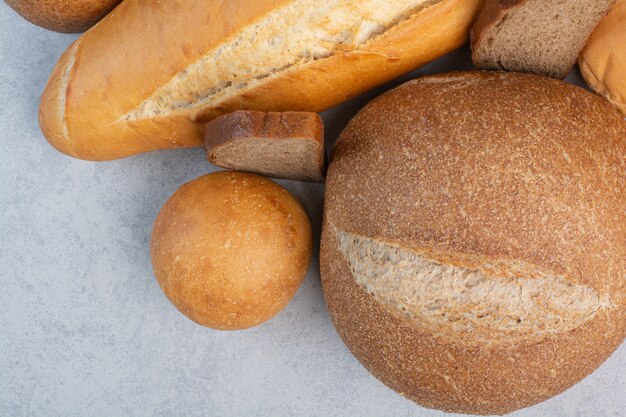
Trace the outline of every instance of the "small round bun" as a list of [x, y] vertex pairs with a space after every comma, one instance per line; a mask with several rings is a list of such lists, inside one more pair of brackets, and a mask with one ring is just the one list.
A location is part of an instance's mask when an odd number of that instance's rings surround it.
[[[403, 85], [371, 102], [350, 122], [334, 148], [327, 177], [320, 261], [323, 290], [333, 322], [350, 351], [381, 381], [420, 405], [455, 413], [488, 415], [505, 414], [543, 401], [567, 389], [595, 370], [622, 342], [626, 334], [626, 210], [626, 123], [607, 101], [576, 86], [545, 77], [508, 72], [466, 72], [423, 77]], [[604, 387], [619, 395], [623, 387]]]
[[257, 175], [235, 172], [218, 172], [201, 177], [186, 184], [176, 191], [161, 210], [155, 222], [151, 243], [151, 257], [156, 278], [167, 297], [182, 313], [197, 323], [216, 329], [231, 330], [248, 328], [269, 320], [284, 308], [292, 298], [305, 277], [311, 255], [312, 239], [310, 222], [303, 208], [289, 192], [273, 182]]
[[604, 96], [616, 106], [625, 117], [626, 115], [626, 0], [618, 0], [611, 11], [600, 23], [590, 38], [579, 59], [580, 70], [588, 85], [596, 92]]
[[51, 30], [66, 33], [76, 33], [85, 31], [91, 27], [112, 10], [122, 0], [5, 0], [6, 3], [24, 18], [36, 25]]

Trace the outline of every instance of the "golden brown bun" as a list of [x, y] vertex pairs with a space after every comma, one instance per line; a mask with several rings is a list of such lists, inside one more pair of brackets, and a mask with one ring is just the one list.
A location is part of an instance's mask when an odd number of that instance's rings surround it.
[[591, 36], [579, 59], [579, 65], [583, 76], [591, 88], [598, 93], [604, 96], [610, 101], [626, 116], [626, 0], [618, 0], [611, 11], [600, 23]]
[[622, 342], [626, 333], [626, 226], [625, 219], [626, 183], [626, 123], [608, 102], [575, 86], [539, 76], [514, 73], [469, 72], [426, 77], [408, 83], [374, 100], [351, 121], [334, 148], [328, 172], [320, 265], [323, 287], [330, 313], [339, 334], [357, 359], [382, 382], [423, 406], [468, 414], [502, 414], [540, 402], [565, 390], [595, 370]]
[[[361, 0], [335, 3], [332, 10], [319, 11], [316, 0], [176, 1], [126, 0], [96, 26], [76, 41], [70, 53], [55, 68], [40, 104], [41, 128], [48, 141], [59, 150], [77, 158], [93, 160], [109, 160], [157, 149], [203, 146], [202, 124], [223, 114], [238, 110], [281, 111], [323, 111], [375, 86], [406, 73], [459, 47], [467, 40], [469, 27], [483, 0], [393, 0], [394, 6], [389, 6], [389, 0]], [[381, 34], [368, 20], [367, 14], [390, 14], [395, 18]], [[421, 4], [410, 16], [402, 16], [407, 3]], [[368, 3], [367, 8], [350, 13], [347, 9]], [[328, 42], [319, 31], [327, 31], [333, 42]], [[335, 24], [324, 24], [329, 16], [334, 16]], [[353, 28], [355, 21], [363, 31]]]
[[23, 17], [34, 24], [41, 27], [58, 32], [69, 33], [74, 33], [86, 31], [101, 19], [115, 7], [122, 0], [5, 0], [5, 2]]
[[168, 298], [182, 313], [199, 324], [217, 329], [230, 330], [248, 328], [270, 319], [287, 305], [304, 279], [311, 255], [311, 228], [306, 212], [289, 192], [271, 181], [257, 175], [234, 172], [218, 172], [198, 178], [184, 185], [171, 196], [156, 219], [151, 241], [151, 257], [156, 278]]

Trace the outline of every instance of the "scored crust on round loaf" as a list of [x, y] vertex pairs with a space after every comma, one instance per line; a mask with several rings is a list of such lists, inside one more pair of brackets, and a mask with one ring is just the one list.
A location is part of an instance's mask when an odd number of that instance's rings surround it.
[[491, 343], [507, 344], [542, 340], [546, 336], [571, 331], [592, 319], [603, 306], [612, 307], [610, 299], [601, 300], [597, 292], [589, 286], [575, 283], [558, 274], [521, 261], [485, 259], [469, 255], [433, 253], [424, 249], [417, 249], [352, 234], [337, 230], [340, 252], [347, 260], [353, 277], [365, 290], [382, 303], [398, 310], [436, 333], [458, 339], [460, 334], [465, 335], [468, 343], [487, 345]]
[[550, 79], [526, 74], [475, 72], [425, 77], [403, 85], [371, 102], [347, 127], [334, 150], [328, 174], [321, 254], [322, 281], [331, 316], [343, 341], [368, 370], [390, 387], [424, 406], [455, 412], [500, 415], [544, 400], [570, 387], [598, 367], [622, 342], [626, 333], [626, 203], [626, 124], [606, 101], [579, 88]]

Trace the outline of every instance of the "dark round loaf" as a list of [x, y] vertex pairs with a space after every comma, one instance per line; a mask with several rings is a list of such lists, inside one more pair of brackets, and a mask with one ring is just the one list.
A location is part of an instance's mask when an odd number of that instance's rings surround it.
[[6, 3], [23, 17], [34, 24], [54, 31], [68, 33], [74, 33], [86, 31], [112, 10], [122, 0], [5, 0]]
[[626, 325], [626, 124], [610, 103], [575, 86], [539, 76], [510, 73], [470, 72], [424, 77], [401, 86], [368, 104], [345, 129], [334, 150], [328, 174], [321, 254], [322, 285], [334, 325], [351, 352], [375, 377], [418, 404], [451, 412], [479, 414], [501, 414], [541, 402], [570, 387], [595, 370], [624, 341]]

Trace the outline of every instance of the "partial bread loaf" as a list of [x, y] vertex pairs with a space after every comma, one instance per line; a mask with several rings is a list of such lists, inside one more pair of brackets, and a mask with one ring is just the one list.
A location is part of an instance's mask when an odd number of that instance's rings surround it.
[[580, 52], [589, 36], [602, 17], [608, 12], [615, 0], [567, 0], [557, 1], [535, 0], [487, 0], [485, 6], [472, 29], [472, 55], [475, 65], [481, 69], [490, 69], [529, 72], [561, 79], [565, 78], [575, 63]]
[[321, 3], [315, 0], [173, 1], [126, 0], [95, 27], [76, 41], [63, 55], [51, 76], [40, 105], [40, 123], [47, 140], [60, 151], [81, 159], [108, 160], [156, 149], [203, 146], [202, 125], [222, 114], [242, 109], [266, 111], [323, 111], [375, 86], [412, 70], [462, 45], [482, 0], [335, 0]]
[[366, 368], [386, 384], [419, 404], [452, 412], [476, 414], [502, 414], [543, 401], [575, 384], [594, 370], [624, 341], [626, 330], [626, 125], [616, 110], [603, 99], [574, 86], [544, 77], [517, 73], [472, 72], [431, 76], [412, 81], [374, 100], [350, 122], [333, 151], [327, 177], [320, 265], [324, 292], [334, 324], [345, 343]]
[[581, 72], [586, 81], [594, 91], [604, 96], [610, 101], [626, 116], [626, 0], [618, 0], [610, 12], [600, 23], [590, 38], [579, 59], [579, 64]]
[[251, 172], [270, 177], [315, 182], [324, 182], [326, 158], [324, 143], [324, 130], [322, 118], [316, 113], [301, 112], [267, 113], [252, 111], [238, 111], [220, 117], [208, 123], [205, 127], [205, 145], [207, 149], [207, 158], [212, 164], [234, 170]]
[[90, 28], [114, 8], [122, 0], [4, 0], [7, 4], [23, 17], [34, 24], [58, 32], [71, 33], [82, 32]]

